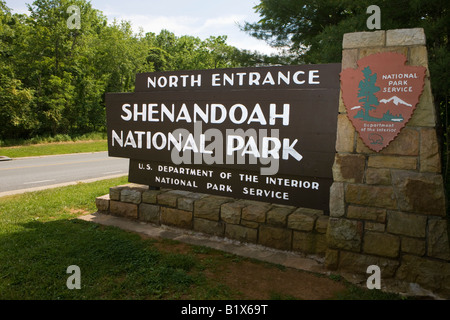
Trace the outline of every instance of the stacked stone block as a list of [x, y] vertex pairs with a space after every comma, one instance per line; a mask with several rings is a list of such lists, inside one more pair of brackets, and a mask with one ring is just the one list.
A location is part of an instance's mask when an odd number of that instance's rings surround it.
[[345, 107], [341, 99], [339, 109], [336, 148], [337, 152], [333, 168], [334, 182], [331, 189], [330, 204], [330, 219], [327, 234], [327, 244], [326, 263], [329, 268], [364, 274], [368, 266], [374, 264], [380, 266], [383, 279], [390, 278], [417, 284], [450, 297], [450, 251], [449, 246], [445, 195], [441, 169], [439, 144], [436, 133], [436, 112], [431, 91], [427, 54], [423, 29], [403, 29], [393, 30], [344, 34], [343, 45], [342, 68], [357, 68], [357, 61], [368, 55], [385, 51], [402, 53], [408, 58], [407, 64], [427, 67], [424, 89], [420, 101], [411, 119], [393, 142], [379, 153], [372, 151], [364, 145], [347, 116]]
[[169, 189], [151, 190], [146, 186], [134, 184], [111, 187], [109, 194], [96, 198], [98, 212], [158, 225], [165, 225], [194, 231], [247, 243], [252, 243], [283, 250], [295, 251], [303, 253], [324, 256], [326, 248], [326, 232], [329, 218], [322, 211], [233, 198]]

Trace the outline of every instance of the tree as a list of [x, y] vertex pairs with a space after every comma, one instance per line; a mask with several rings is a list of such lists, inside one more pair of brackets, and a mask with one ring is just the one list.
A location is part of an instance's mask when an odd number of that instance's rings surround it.
[[141, 39], [134, 35], [130, 23], [126, 21], [117, 22], [115, 19], [112, 24], [102, 29], [98, 38], [93, 45], [95, 49], [94, 60], [94, 70], [97, 76], [106, 75], [107, 79], [106, 92], [132, 92], [134, 88], [135, 75], [139, 72], [152, 71], [152, 68], [147, 65], [147, 49]]
[[[40, 124], [34, 133], [43, 134], [72, 133], [91, 126], [84, 122], [88, 120], [83, 115], [84, 110], [91, 109], [92, 105], [87, 108], [85, 104], [92, 96], [91, 92], [86, 92], [86, 83], [91, 79], [101, 82], [102, 77], [96, 77], [92, 73], [92, 48], [88, 46], [98, 35], [99, 30], [103, 27], [104, 18], [84, 0], [73, 1], [63, 0], [36, 0], [29, 7], [30, 15], [21, 19], [17, 26], [17, 30], [14, 41], [13, 53], [11, 60], [18, 78], [22, 80], [24, 85], [34, 91], [34, 98], [32, 104], [32, 112]], [[70, 15], [66, 9], [71, 5], [77, 5], [80, 9], [82, 20], [82, 29], [72, 29], [67, 28], [67, 20]], [[96, 99], [98, 103], [97, 107], [103, 108], [100, 100]], [[93, 89], [98, 95], [98, 88]]]
[[[183, 36], [179, 37], [167, 30], [162, 30], [160, 34], [147, 33], [142, 40], [148, 48], [147, 59], [147, 63], [152, 65], [156, 71], [166, 71], [181, 70], [202, 69], [229, 68], [243, 66], [252, 66], [264, 64], [270, 64], [269, 59], [264, 60], [265, 55], [258, 55], [258, 59], [251, 59], [252, 55], [227, 44], [227, 36], [211, 36], [203, 41], [199, 37], [187, 36]], [[280, 59], [275, 59], [271, 62], [279, 63]]]
[[377, 77], [377, 74], [373, 74], [369, 66], [362, 70], [363, 76], [364, 74], [364, 79], [360, 81], [358, 88], [359, 88], [358, 95], [361, 99], [359, 100], [363, 105], [364, 113], [363, 120], [371, 120], [370, 111], [376, 109], [376, 107], [379, 103], [375, 93], [381, 89], [375, 85]]
[[218, 68], [229, 68], [236, 67], [237, 64], [234, 58], [236, 53], [238, 50], [235, 48], [226, 44], [227, 36], [212, 36], [204, 41], [204, 46], [207, 52], [209, 58], [207, 67], [215, 69]]
[[11, 62], [11, 58], [13, 54], [14, 39], [18, 23], [18, 18], [14, 17], [3, 1], [0, 1], [0, 124], [0, 139], [6, 135], [16, 138], [20, 137], [29, 130], [33, 130], [38, 124], [32, 113], [30, 108], [34, 91], [23, 87], [23, 83], [15, 76], [14, 66]]
[[29, 89], [24, 89], [20, 80], [14, 79], [7, 76], [7, 75], [0, 71], [0, 137], [11, 136], [9, 137], [18, 138], [24, 135], [28, 131], [32, 130], [37, 126], [37, 122], [30, 108], [33, 97], [33, 91]]

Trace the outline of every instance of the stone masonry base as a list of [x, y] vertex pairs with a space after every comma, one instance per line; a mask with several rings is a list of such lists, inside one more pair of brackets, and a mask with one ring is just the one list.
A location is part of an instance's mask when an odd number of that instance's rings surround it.
[[244, 242], [257, 244], [277, 249], [321, 256], [325, 255], [326, 247], [326, 232], [328, 224], [328, 217], [320, 210], [293, 207], [248, 200], [240, 200], [227, 197], [217, 196], [170, 189], [151, 190], [146, 186], [134, 184], [111, 187], [109, 194], [96, 198], [97, 209], [100, 213], [113, 215], [150, 223], [157, 225], [165, 225], [194, 231]]

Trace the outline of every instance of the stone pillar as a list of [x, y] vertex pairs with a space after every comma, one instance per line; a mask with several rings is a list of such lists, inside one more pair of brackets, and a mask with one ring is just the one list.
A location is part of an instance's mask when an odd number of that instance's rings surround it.
[[389, 146], [377, 153], [366, 147], [348, 118], [341, 98], [339, 109], [336, 153], [333, 171], [334, 182], [331, 188], [330, 205], [330, 218], [327, 231], [327, 241], [326, 264], [328, 268], [361, 276], [364, 280], [369, 276], [366, 272], [368, 265], [378, 265], [381, 269], [382, 286], [386, 278], [416, 284], [450, 298], [450, 255], [444, 186], [441, 172], [440, 153], [436, 132], [437, 117], [431, 90], [425, 36], [422, 28], [382, 31], [349, 33], [344, 35], [343, 42], [342, 69], [357, 68], [357, 61], [365, 56], [381, 52], [396, 52], [407, 56], [407, 65], [422, 66], [427, 68], [424, 90], [413, 116], [406, 126]]

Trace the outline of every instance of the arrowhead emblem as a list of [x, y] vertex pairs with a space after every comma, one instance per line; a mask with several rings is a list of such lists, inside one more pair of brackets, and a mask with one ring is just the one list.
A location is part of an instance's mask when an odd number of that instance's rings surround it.
[[372, 150], [378, 152], [388, 146], [396, 137], [411, 118], [418, 103], [423, 90], [426, 67], [405, 65], [407, 59], [403, 54], [388, 52], [370, 55], [359, 60], [357, 69], [348, 68], [342, 71], [340, 75], [342, 95], [343, 100], [349, 118], [365, 145]]

